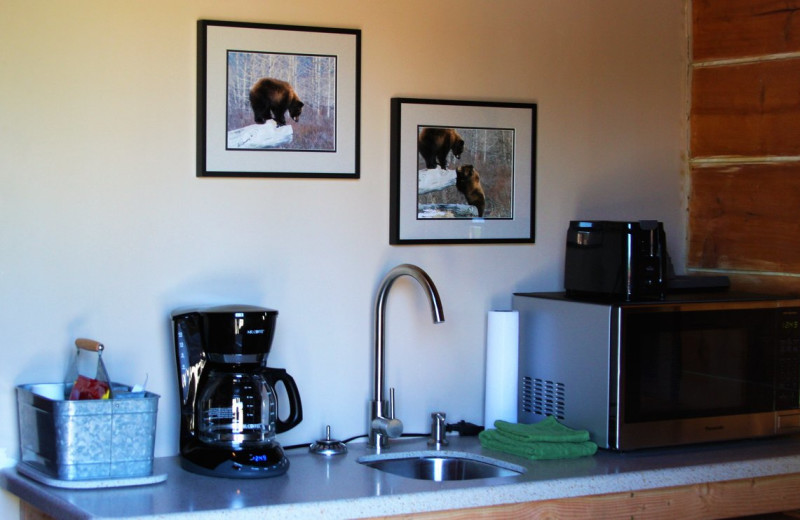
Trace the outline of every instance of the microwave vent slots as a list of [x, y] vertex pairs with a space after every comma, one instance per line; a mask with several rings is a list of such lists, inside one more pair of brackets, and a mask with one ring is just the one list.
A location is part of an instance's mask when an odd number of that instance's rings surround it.
[[528, 376], [524, 376], [522, 386], [522, 409], [527, 413], [544, 416], [553, 415], [556, 419], [563, 420], [565, 417], [565, 384]]

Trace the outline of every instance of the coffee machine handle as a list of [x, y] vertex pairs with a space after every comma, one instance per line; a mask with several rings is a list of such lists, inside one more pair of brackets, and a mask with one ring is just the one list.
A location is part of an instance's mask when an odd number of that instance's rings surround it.
[[264, 372], [265, 378], [274, 390], [277, 382], [282, 382], [286, 390], [290, 408], [289, 416], [285, 420], [281, 420], [279, 415], [276, 419], [276, 432], [281, 433], [291, 429], [302, 421], [302, 405], [298, 389], [292, 376], [287, 373], [285, 369], [265, 367]]

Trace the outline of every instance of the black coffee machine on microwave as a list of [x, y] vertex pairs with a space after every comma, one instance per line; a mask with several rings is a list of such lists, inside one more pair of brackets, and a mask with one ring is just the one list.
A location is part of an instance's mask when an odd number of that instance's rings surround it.
[[[302, 419], [302, 407], [298, 390], [292, 377], [283, 369], [265, 367], [270, 350], [278, 312], [270, 309], [239, 305], [177, 311], [172, 314], [181, 410], [180, 452], [182, 468], [196, 473], [237, 478], [257, 478], [281, 475], [288, 470], [289, 462], [274, 435], [295, 427]], [[286, 420], [280, 420], [278, 413], [275, 386], [280, 381], [286, 389], [290, 409]]]
[[567, 297], [584, 298], [604, 298], [626, 301], [663, 299], [667, 288], [668, 259], [664, 229], [662, 223], [654, 220], [634, 221], [571, 221], [567, 233], [565, 269], [565, 288]]

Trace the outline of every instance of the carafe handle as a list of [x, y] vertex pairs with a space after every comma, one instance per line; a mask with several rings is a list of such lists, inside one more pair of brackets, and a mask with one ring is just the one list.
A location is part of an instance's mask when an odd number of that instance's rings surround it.
[[289, 415], [286, 420], [281, 420], [279, 416], [276, 419], [276, 433], [281, 433], [289, 430], [298, 424], [302, 421], [302, 405], [298, 389], [293, 378], [287, 373], [285, 369], [265, 367], [264, 372], [265, 378], [272, 388], [276, 389], [276, 382], [282, 382], [286, 388], [290, 409]]

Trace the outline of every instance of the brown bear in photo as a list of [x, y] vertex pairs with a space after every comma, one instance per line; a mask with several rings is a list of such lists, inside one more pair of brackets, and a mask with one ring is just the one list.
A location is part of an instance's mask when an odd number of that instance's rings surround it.
[[249, 97], [256, 124], [263, 124], [270, 119], [274, 119], [278, 128], [286, 124], [285, 114], [288, 109], [290, 116], [294, 121], [298, 122], [304, 104], [299, 98], [291, 85], [284, 81], [272, 78], [262, 78], [256, 82], [250, 91]]
[[471, 165], [465, 165], [457, 168], [456, 187], [465, 197], [468, 203], [476, 207], [478, 211], [478, 216], [483, 217], [485, 206], [485, 194], [480, 182], [480, 176], [478, 171]]
[[418, 141], [418, 150], [425, 162], [427, 169], [435, 169], [438, 163], [443, 169], [447, 169], [447, 155], [451, 150], [456, 159], [459, 159], [464, 149], [464, 141], [454, 128], [448, 128], [426, 127], [420, 133]]

